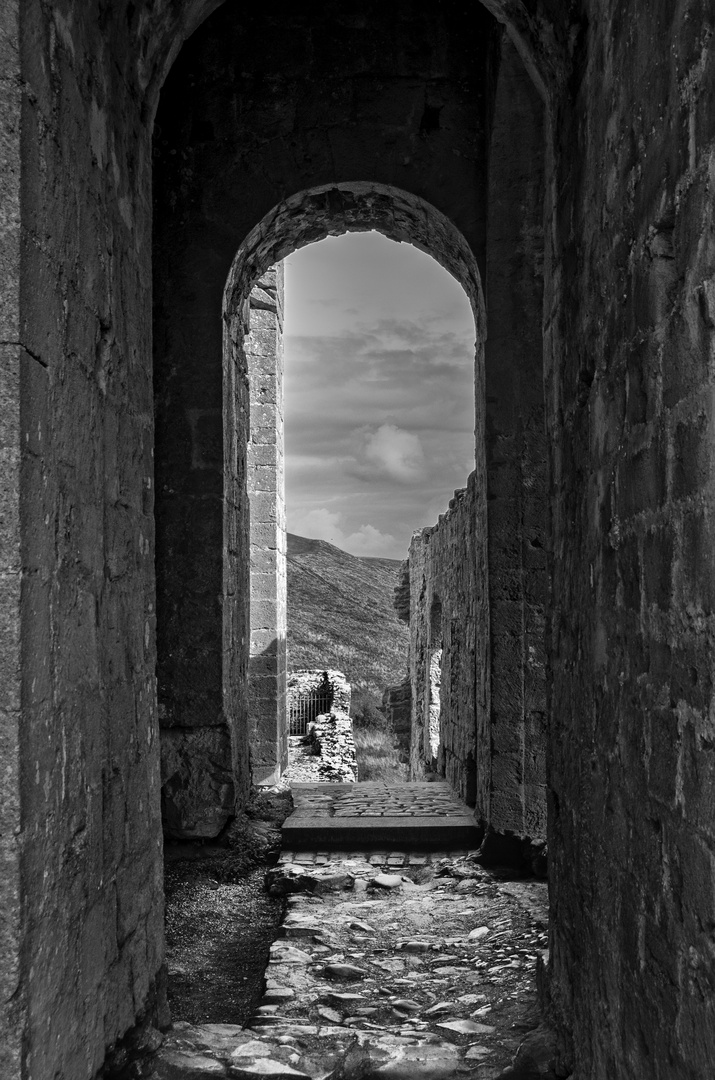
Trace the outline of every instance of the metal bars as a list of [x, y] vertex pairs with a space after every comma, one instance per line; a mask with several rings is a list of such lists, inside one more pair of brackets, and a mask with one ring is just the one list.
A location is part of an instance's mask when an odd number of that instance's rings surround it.
[[309, 725], [319, 715], [330, 712], [333, 704], [333, 689], [322, 686], [316, 690], [301, 691], [297, 688], [288, 688], [288, 709], [289, 731], [290, 735], [306, 735]]

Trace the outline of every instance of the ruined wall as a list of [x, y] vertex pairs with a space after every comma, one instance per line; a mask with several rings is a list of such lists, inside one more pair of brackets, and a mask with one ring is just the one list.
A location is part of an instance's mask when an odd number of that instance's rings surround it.
[[549, 748], [553, 995], [557, 1011], [571, 1027], [578, 1080], [625, 1079], [683, 1080], [710, 1075], [715, 1059], [715, 953], [715, 743], [713, 697], [715, 542], [713, 364], [715, 353], [715, 10], [703, 0], [602, 0], [583, 4], [568, 94], [554, 113], [556, 139], [547, 234], [551, 245], [545, 329], [549, 438], [552, 454], [553, 611], [551, 720]]
[[348, 714], [338, 709], [331, 709], [330, 713], [320, 715], [311, 728], [310, 739], [314, 746], [318, 760], [315, 766], [315, 783], [352, 783], [358, 780], [358, 768], [354, 741], [352, 720]]
[[545, 631], [548, 582], [546, 563], [547, 531], [547, 454], [544, 410], [542, 333], [544, 176], [545, 133], [543, 103], [508, 37], [503, 39], [490, 151], [489, 216], [487, 231], [487, 340], [485, 346], [485, 380], [487, 400], [487, 461], [491, 711], [483, 754], [488, 772], [480, 815], [496, 833], [544, 837], [546, 833], [546, 652]]
[[250, 510], [250, 643], [248, 704], [249, 744], [253, 783], [274, 784], [288, 765], [287, 718], [286, 710], [287, 552], [285, 513], [283, 380], [283, 267], [281, 263], [261, 277], [249, 296], [249, 332], [244, 336], [243, 347], [249, 386], [250, 411], [247, 453], [247, 484]]
[[351, 703], [351, 686], [341, 671], [330, 669], [326, 671], [320, 670], [300, 669], [289, 673], [287, 680], [288, 692], [298, 699], [305, 698], [315, 695], [320, 699], [324, 695], [326, 686], [329, 690], [330, 704], [328, 711], [349, 715]]
[[[485, 726], [488, 700], [488, 609], [486, 567], [486, 503], [483, 490], [484, 472], [480, 470], [471, 474], [466, 488], [456, 492], [447, 512], [441, 516], [437, 525], [414, 534], [409, 551], [410, 616], [410, 667], [412, 728], [410, 742], [410, 777], [418, 779], [431, 772], [445, 776], [469, 806], [477, 804], [480, 751], [478, 731]], [[430, 694], [430, 668], [440, 662], [439, 725], [436, 731], [435, 696]], [[438, 610], [439, 627], [435, 625]]]

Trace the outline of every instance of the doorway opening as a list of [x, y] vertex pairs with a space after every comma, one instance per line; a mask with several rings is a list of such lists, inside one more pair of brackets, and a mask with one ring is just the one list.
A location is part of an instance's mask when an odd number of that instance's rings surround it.
[[332, 236], [294, 252], [285, 261], [284, 334], [286, 461], [286, 515], [288, 534], [288, 669], [320, 669], [326, 666], [343, 671], [352, 689], [352, 716], [362, 779], [408, 779], [412, 700], [409, 675], [410, 630], [395, 611], [394, 596], [412, 536], [445, 511], [451, 494], [474, 468], [474, 315], [461, 285], [425, 252], [374, 231]]

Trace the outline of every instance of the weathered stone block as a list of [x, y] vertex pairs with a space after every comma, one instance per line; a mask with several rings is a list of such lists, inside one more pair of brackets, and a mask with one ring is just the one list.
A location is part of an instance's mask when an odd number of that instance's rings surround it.
[[713, 445], [712, 436], [707, 418], [703, 414], [693, 421], [677, 423], [673, 440], [673, 452], [674, 456], [671, 489], [672, 499], [686, 498], [705, 488], [712, 473], [713, 453]]

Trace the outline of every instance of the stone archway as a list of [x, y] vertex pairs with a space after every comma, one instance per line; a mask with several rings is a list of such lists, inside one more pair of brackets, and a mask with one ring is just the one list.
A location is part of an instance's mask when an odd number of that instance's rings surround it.
[[[221, 315], [224, 290], [237, 250], [247, 243], [239, 292], [290, 249], [333, 230], [376, 228], [394, 239], [412, 238], [454, 274], [477, 304], [469, 267], [483, 263], [486, 207], [486, 154], [495, 53], [502, 32], [486, 12], [479, 16], [481, 31], [473, 50], [463, 47], [452, 57], [444, 12], [429, 5], [419, 6], [419, 20], [403, 17], [397, 39], [389, 11], [382, 13], [369, 33], [354, 37], [359, 49], [346, 76], [331, 49], [324, 56], [320, 42], [353, 33], [339, 7], [328, 6], [317, 31], [311, 15], [296, 8], [288, 20], [270, 10], [242, 13], [224, 5], [191, 37], [166, 80], [156, 121], [154, 163], [154, 351], [158, 695], [164, 739], [164, 790], [175, 806], [206, 776], [211, 776], [212, 798], [223, 790], [226, 771], [233, 772], [235, 793], [240, 803], [249, 786], [244, 652], [232, 646], [251, 632], [246, 620], [225, 597], [248, 592], [243, 527], [224, 535], [224, 502], [237, 522], [247, 510], [243, 493], [246, 463], [243, 447], [229, 447], [225, 463]], [[421, 75], [413, 65], [419, 41], [427, 40], [433, 57]], [[474, 18], [455, 8], [448, 17], [473, 28]], [[444, 222], [451, 222], [463, 239], [456, 243]], [[316, 47], [296, 49], [296, 35]], [[230, 572], [224, 573], [223, 544], [229, 553]], [[369, 179], [367, 186], [354, 185], [356, 176]], [[426, 216], [421, 204], [438, 211]], [[375, 60], [375, 33], [381, 45]], [[266, 77], [274, 89], [266, 96]]]
[[[236, 624], [235, 599], [250, 578], [251, 613], [249, 654], [243, 661], [249, 677], [249, 698], [246, 709], [240, 679], [227, 679], [226, 713], [228, 717], [246, 715], [253, 782], [272, 782], [287, 765], [285, 694], [286, 665], [285, 660], [285, 512], [282, 473], [283, 452], [282, 363], [280, 344], [281, 279], [270, 270], [291, 252], [331, 234], [375, 230], [396, 241], [412, 243], [432, 256], [461, 283], [472, 307], [476, 328], [475, 381], [475, 475], [484, 478], [484, 426], [483, 361], [485, 318], [481, 281], [475, 257], [462, 235], [440, 211], [413, 194], [388, 185], [363, 181], [316, 187], [299, 193], [276, 206], [243, 240], [234, 259], [224, 293], [224, 410], [225, 464], [227, 477], [240, 475], [239, 460], [243, 446], [247, 447], [246, 483], [248, 488], [250, 551], [244, 545], [242, 558], [228, 541], [224, 549], [224, 640], [228, 657], [240, 654], [240, 624]], [[473, 527], [479, 565], [486, 565], [486, 501], [484, 483], [475, 502]], [[481, 625], [477, 635], [481, 650], [474, 673], [486, 674], [488, 641], [486, 581], [481, 582]], [[228, 499], [224, 509], [224, 535], [227, 539], [246, 526], [241, 499]], [[245, 733], [234, 728], [234, 743], [245, 745]], [[479, 700], [487, 700], [486, 687], [480, 687]]]

